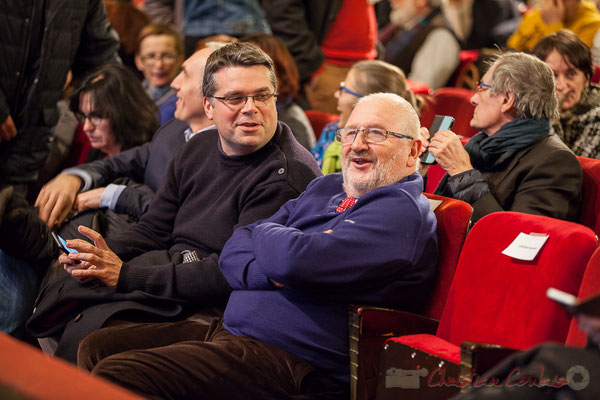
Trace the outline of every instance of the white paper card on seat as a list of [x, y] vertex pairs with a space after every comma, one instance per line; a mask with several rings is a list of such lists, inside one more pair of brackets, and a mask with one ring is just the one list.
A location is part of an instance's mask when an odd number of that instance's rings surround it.
[[527, 234], [523, 233], [519, 233], [515, 240], [505, 249], [501, 253], [510, 257], [526, 261], [530, 261], [535, 258], [548, 238], [548, 235], [544, 234], [534, 233]]

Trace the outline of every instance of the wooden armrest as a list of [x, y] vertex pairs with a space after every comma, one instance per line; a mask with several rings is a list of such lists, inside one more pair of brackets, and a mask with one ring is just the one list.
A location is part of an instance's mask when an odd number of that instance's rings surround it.
[[519, 350], [498, 345], [486, 344], [468, 341], [461, 343], [461, 366], [461, 374], [474, 372], [476, 374], [480, 376], [484, 374], [506, 358]]
[[390, 337], [421, 333], [435, 334], [439, 322], [433, 319], [403, 311], [378, 307], [352, 305], [350, 308], [350, 317], [356, 323], [360, 337], [381, 336], [386, 336]]
[[389, 337], [400, 336], [416, 333], [426, 333], [435, 334], [439, 321], [402, 311], [371, 306], [357, 305], [349, 305], [349, 345], [351, 381], [351, 399], [370, 399], [374, 398], [376, 386], [377, 368], [379, 361], [379, 355], [384, 343]]

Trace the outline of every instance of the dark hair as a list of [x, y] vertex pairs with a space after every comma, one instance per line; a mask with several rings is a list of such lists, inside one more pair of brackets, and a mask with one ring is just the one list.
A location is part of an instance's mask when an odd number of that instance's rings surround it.
[[594, 73], [594, 68], [590, 48], [575, 34], [567, 30], [562, 30], [544, 37], [534, 46], [532, 53], [544, 62], [553, 49], [567, 59], [569, 63], [579, 70], [582, 71], [588, 80], [589, 83]]
[[265, 66], [268, 70], [270, 81], [277, 92], [277, 83], [272, 60], [266, 53], [257, 46], [251, 43], [244, 43], [238, 42], [229, 44], [213, 52], [209, 57], [206, 64], [203, 80], [203, 96], [210, 99], [217, 91], [217, 84], [214, 76], [220, 69], [241, 66], [239, 67]]
[[254, 43], [267, 53], [271, 58], [273, 62], [277, 79], [279, 96], [284, 102], [290, 98], [296, 99], [300, 87], [299, 82], [299, 73], [293, 57], [286, 46], [280, 38], [269, 34], [251, 34], [241, 38], [240, 41]]
[[150, 24], [141, 29], [137, 41], [136, 54], [139, 54], [142, 41], [149, 36], [153, 36], [166, 35], [171, 37], [174, 39], [175, 47], [176, 52], [178, 56], [184, 56], [184, 44], [178, 32], [177, 32], [169, 26], [164, 24]]
[[119, 65], [106, 65], [92, 72], [83, 79], [70, 97], [70, 109], [74, 112], [79, 111], [79, 105], [81, 94], [90, 94], [91, 106], [94, 112], [109, 119], [111, 129], [117, 142], [121, 144], [123, 150], [142, 144], [150, 140], [159, 126], [157, 118], [158, 110], [154, 102], [149, 98], [138, 79], [128, 70], [124, 67]]

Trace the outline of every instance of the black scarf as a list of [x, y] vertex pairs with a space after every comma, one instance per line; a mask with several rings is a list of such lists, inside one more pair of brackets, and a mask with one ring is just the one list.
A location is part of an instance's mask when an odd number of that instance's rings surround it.
[[474, 136], [465, 146], [465, 150], [469, 153], [471, 162], [474, 168], [483, 171], [489, 170], [495, 163], [500, 155], [509, 152], [516, 152], [528, 146], [535, 141], [542, 137], [550, 135], [550, 124], [548, 120], [543, 119], [520, 118], [503, 125], [497, 132], [489, 136], [482, 132]]

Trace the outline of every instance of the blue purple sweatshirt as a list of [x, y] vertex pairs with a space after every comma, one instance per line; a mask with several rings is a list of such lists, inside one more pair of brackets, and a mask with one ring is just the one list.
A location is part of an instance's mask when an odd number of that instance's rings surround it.
[[[429, 201], [421, 194], [422, 180], [418, 174], [413, 174], [392, 185], [378, 188], [359, 198], [354, 206], [339, 214], [334, 210], [346, 196], [342, 186], [342, 174], [332, 174], [314, 180], [298, 198], [287, 202], [270, 218], [237, 229], [224, 247], [219, 263], [221, 271], [233, 289], [224, 316], [224, 326], [231, 334], [249, 336], [281, 348], [308, 362], [319, 371], [344, 384], [349, 383], [348, 328], [348, 303], [392, 306], [413, 312], [420, 312], [429, 292], [437, 260], [436, 218], [429, 208]], [[286, 286], [281, 289], [270, 283], [269, 278]]]

